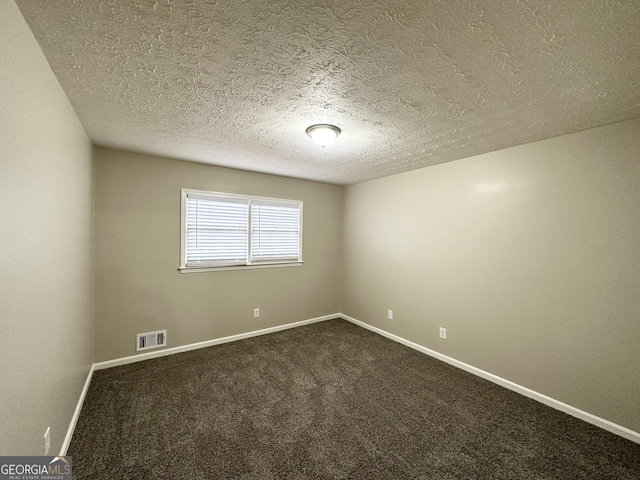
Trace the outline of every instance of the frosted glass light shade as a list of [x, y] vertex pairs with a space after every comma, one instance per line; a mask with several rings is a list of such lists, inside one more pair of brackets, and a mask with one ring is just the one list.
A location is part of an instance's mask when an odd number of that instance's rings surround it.
[[328, 124], [318, 124], [310, 126], [306, 130], [307, 134], [312, 140], [323, 148], [336, 139], [341, 132], [341, 130], [336, 126]]

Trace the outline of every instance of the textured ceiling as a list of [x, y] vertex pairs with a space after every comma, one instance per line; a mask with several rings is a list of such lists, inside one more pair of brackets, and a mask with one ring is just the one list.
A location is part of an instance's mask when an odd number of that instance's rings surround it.
[[[411, 0], [315, 0], [154, 1], [140, 0], [16, 0], [94, 144], [237, 168], [341, 184], [353, 183], [640, 116], [640, 2], [604, 0], [446, 0], [426, 2]], [[334, 123], [344, 133], [323, 151], [304, 134], [307, 126], [314, 123]]]

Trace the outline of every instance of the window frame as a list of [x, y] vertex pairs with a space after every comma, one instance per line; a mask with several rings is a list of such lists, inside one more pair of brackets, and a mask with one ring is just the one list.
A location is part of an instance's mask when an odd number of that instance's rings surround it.
[[[192, 189], [181, 188], [180, 240], [180, 254], [179, 273], [186, 273], [209, 272], [235, 270], [288, 267], [303, 266], [303, 201], [280, 198], [267, 197]], [[246, 264], [213, 266], [209, 265], [198, 266], [188, 265], [186, 261], [187, 249], [186, 241], [187, 235], [187, 200], [190, 195], [202, 197], [221, 198], [238, 201], [247, 205], [247, 255]], [[251, 247], [252, 204], [253, 201], [284, 205], [297, 206], [299, 210], [299, 236], [298, 245], [299, 255], [297, 260], [284, 260], [251, 262], [252, 245]]]

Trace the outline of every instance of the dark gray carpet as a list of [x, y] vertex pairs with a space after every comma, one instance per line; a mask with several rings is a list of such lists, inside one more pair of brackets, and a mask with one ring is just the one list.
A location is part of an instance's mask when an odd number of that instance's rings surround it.
[[332, 320], [278, 333], [96, 372], [70, 445], [75, 479], [303, 479], [307, 478], [394, 479], [640, 479], [640, 446], [344, 321]]

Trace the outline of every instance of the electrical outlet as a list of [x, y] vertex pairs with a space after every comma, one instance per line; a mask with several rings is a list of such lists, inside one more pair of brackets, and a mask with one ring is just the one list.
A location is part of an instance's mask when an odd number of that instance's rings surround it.
[[442, 339], [446, 339], [447, 337], [447, 333], [446, 328], [440, 327], [439, 330], [439, 337]]
[[253, 314], [254, 318], [258, 318], [260, 315], [260, 309], [258, 308], [254, 308]]
[[393, 318], [393, 312], [392, 310], [388, 310], [388, 319], [392, 320]]
[[50, 448], [50, 440], [51, 442], [50, 435], [50, 427], [48, 427], [43, 437], [44, 449], [44, 456], [48, 455]]

